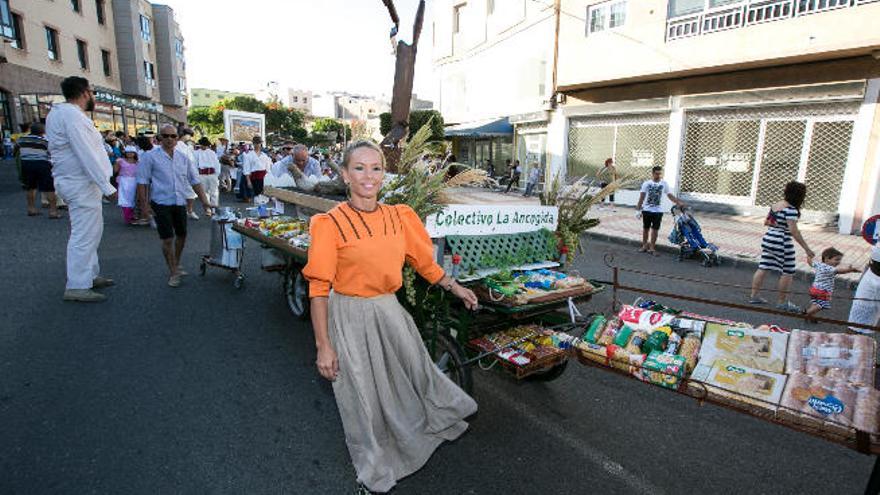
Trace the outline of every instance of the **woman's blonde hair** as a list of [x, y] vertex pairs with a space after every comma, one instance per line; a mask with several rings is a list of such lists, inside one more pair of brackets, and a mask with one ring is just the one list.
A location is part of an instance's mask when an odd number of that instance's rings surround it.
[[386, 162], [384, 154], [379, 145], [372, 141], [368, 140], [359, 140], [351, 143], [347, 146], [343, 154], [342, 161], [342, 167], [347, 168], [353, 153], [357, 150], [363, 148], [371, 149], [377, 152], [380, 157], [380, 159], [383, 169], [386, 167]]

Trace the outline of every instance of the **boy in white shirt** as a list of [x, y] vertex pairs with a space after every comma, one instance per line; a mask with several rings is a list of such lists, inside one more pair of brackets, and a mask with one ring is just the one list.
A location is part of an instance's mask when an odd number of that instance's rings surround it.
[[655, 246], [663, 215], [661, 204], [664, 194], [671, 201], [680, 207], [684, 208], [686, 204], [673, 195], [670, 191], [669, 185], [662, 178], [662, 167], [656, 165], [652, 170], [652, 179], [642, 183], [637, 207], [638, 212], [637, 216], [643, 220], [643, 241], [639, 252], [646, 252], [656, 256]]

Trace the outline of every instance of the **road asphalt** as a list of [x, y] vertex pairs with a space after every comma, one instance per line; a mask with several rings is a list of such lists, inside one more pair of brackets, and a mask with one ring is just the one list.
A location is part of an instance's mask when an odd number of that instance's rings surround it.
[[[235, 290], [231, 274], [211, 267], [205, 277], [198, 276], [198, 256], [208, 249], [209, 221], [192, 222], [183, 266], [191, 272], [180, 289], [168, 288], [157, 236], [152, 229], [124, 226], [117, 206], [104, 206], [106, 228], [100, 254], [103, 273], [117, 280], [106, 303], [90, 305], [62, 302], [67, 221], [25, 216], [24, 197], [9, 162], [0, 162], [0, 237], [4, 241], [0, 327], [0, 494], [108, 493], [145, 494], [165, 493], [350, 494], [356, 486], [331, 388], [316, 374], [310, 325], [292, 318], [282, 297], [279, 275], [260, 271], [260, 249], [253, 243], [246, 244], [244, 289]], [[583, 367], [573, 360], [560, 378], [549, 383], [517, 382], [495, 370], [474, 370], [474, 395], [480, 407], [468, 433], [454, 443], [443, 445], [422, 470], [399, 483], [394, 494], [675, 493], [849, 494], [862, 492], [874, 459], [806, 435], [599, 370]], [[677, 263], [670, 255], [654, 258], [634, 252], [633, 247], [589, 240], [575, 268], [588, 277], [608, 281], [611, 275], [602, 258], [611, 251], [621, 266], [736, 284], [747, 284], [751, 273], [736, 267], [701, 268], [697, 263]], [[624, 273], [623, 282], [670, 292], [739, 301], [745, 296], [731, 289]], [[668, 300], [666, 304], [754, 323], [771, 321], [761, 315]], [[609, 312], [611, 290], [580, 307], [584, 311]], [[849, 305], [839, 300], [830, 316], [845, 317]], [[772, 320], [785, 326], [803, 326], [798, 320]], [[797, 281], [796, 291], [806, 291], [806, 284]]]

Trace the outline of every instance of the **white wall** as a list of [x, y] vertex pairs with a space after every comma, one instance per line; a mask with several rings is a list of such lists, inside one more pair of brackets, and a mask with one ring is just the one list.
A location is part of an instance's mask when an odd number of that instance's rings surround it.
[[[524, 0], [495, 0], [495, 11], [488, 16], [486, 0], [436, 0], [434, 14], [434, 60], [435, 76], [440, 82], [440, 101], [434, 105], [442, 112], [446, 124], [459, 123], [537, 111], [541, 109], [551, 90], [547, 82], [552, 63], [554, 12], [543, 3]], [[467, 7], [462, 11], [461, 31], [454, 35], [452, 18], [454, 6], [465, 3]]]

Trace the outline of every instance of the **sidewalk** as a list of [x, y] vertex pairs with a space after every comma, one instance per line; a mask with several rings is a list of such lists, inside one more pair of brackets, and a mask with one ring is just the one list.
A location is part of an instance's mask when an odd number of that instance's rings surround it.
[[[717, 245], [722, 263], [752, 269], [756, 269], [761, 253], [761, 239], [767, 228], [763, 224], [763, 218], [714, 214], [696, 211], [694, 215], [700, 224], [706, 240]], [[607, 204], [605, 208], [594, 207], [589, 215], [601, 219], [600, 225], [587, 231], [587, 236], [636, 247], [641, 245], [643, 223], [635, 218], [636, 211], [633, 207], [616, 206], [614, 211]], [[863, 269], [870, 259], [870, 246], [859, 236], [842, 235], [833, 230], [809, 224], [800, 224], [801, 231], [809, 246], [819, 255], [825, 248], [833, 246], [845, 254], [843, 262]], [[504, 193], [472, 188], [453, 188], [445, 192], [450, 202], [468, 204], [539, 204], [537, 197], [524, 198], [521, 193]], [[670, 244], [667, 238], [672, 228], [672, 214], [665, 214], [656, 246], [659, 252], [678, 253], [678, 247]], [[794, 277], [804, 280], [812, 280], [812, 269], [807, 264], [801, 248], [796, 245], [797, 257], [797, 272]], [[838, 279], [844, 286], [857, 284], [861, 273], [842, 274]], [[701, 268], [697, 261], [691, 261], [696, 267]]]
[[[693, 214], [701, 226], [705, 239], [719, 247], [719, 254], [723, 263], [756, 268], [761, 254], [761, 238], [766, 230], [762, 218], [733, 216], [697, 212]], [[603, 209], [593, 207], [590, 214], [602, 220], [600, 225], [586, 233], [590, 236], [615, 242], [622, 242], [637, 247], [641, 245], [643, 223], [635, 218], [636, 211], [633, 207], [616, 206], [615, 211], [607, 206]], [[825, 228], [805, 224], [799, 226], [807, 243], [818, 256], [825, 248], [833, 246], [845, 254], [843, 264], [863, 268], [870, 260], [870, 246], [859, 236], [843, 235]], [[656, 246], [659, 251], [678, 253], [678, 246], [671, 245], [667, 238], [672, 228], [672, 215], [665, 214]], [[807, 265], [802, 249], [796, 243], [797, 259], [797, 270], [796, 277], [811, 281], [812, 269]], [[838, 277], [842, 282], [858, 283], [861, 273], [851, 273]]]

